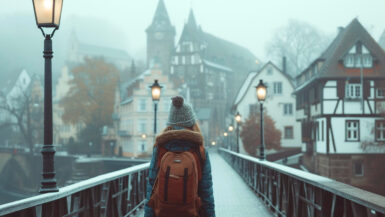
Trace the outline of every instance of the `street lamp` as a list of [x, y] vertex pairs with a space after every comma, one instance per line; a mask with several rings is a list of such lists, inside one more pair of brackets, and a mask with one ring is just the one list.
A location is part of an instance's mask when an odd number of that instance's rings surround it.
[[216, 144], [215, 140], [214, 142], [213, 140], [211, 143], [212, 146], [215, 146]]
[[233, 136], [232, 131], [233, 133], [234, 127], [231, 125], [230, 124], [228, 128], [229, 134], [228, 142], [229, 140], [229, 145], [232, 151], [233, 151], [233, 146], [234, 148], [233, 141]]
[[228, 137], [227, 139], [228, 134], [229, 133], [225, 132], [223, 134], [225, 138], [223, 139], [226, 141], [224, 141], [226, 145], [227, 150], [229, 148], [228, 141]]
[[151, 88], [152, 99], [154, 103], [154, 138], [155, 138], [157, 131], [157, 106], [160, 99], [161, 91], [161, 90], [163, 87], [159, 85], [158, 80], [155, 80], [153, 84], [149, 87]]
[[[41, 152], [43, 160], [43, 171], [42, 173], [43, 179], [41, 183], [40, 193], [57, 192], [58, 190], [56, 183], [54, 164], [54, 159], [55, 149], [53, 145], [52, 110], [52, 66], [51, 59], [53, 58], [52, 43], [51, 39], [58, 28], [59, 28], [62, 9], [63, 0], [32, 0], [33, 4], [36, 23], [45, 38], [44, 45], [45, 73], [44, 103], [44, 144]], [[43, 28], [53, 28], [52, 34], [46, 34]]]
[[261, 120], [260, 127], [260, 158], [261, 160], [265, 160], [265, 155], [264, 151], [265, 147], [264, 141], [264, 137], [263, 112], [263, 102], [265, 101], [267, 92], [267, 88], [265, 84], [264, 84], [262, 80], [260, 80], [258, 85], [256, 87], [256, 93], [258, 100], [260, 103], [260, 116]]
[[238, 111], [235, 117], [235, 119], [237, 123], [236, 129], [237, 135], [237, 143], [236, 152], [239, 153], [239, 125], [241, 121], [241, 116], [239, 112]]

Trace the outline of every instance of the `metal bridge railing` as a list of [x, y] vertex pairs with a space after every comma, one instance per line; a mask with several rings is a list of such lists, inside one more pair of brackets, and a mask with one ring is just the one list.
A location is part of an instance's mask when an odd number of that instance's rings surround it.
[[59, 192], [43, 194], [6, 204], [0, 205], [0, 216], [11, 217], [70, 217], [74, 216], [89, 217], [93, 216], [98, 217], [112, 217], [129, 216], [137, 211], [140, 207], [144, 205], [146, 190], [146, 178], [148, 174], [149, 163], [145, 163], [125, 169], [105, 174], [61, 188]]
[[241, 176], [254, 192], [262, 199], [272, 212], [281, 217], [385, 217], [385, 197], [327, 178], [282, 165], [275, 163], [264, 161], [248, 156], [240, 154], [222, 148], [218, 150], [223, 157]]

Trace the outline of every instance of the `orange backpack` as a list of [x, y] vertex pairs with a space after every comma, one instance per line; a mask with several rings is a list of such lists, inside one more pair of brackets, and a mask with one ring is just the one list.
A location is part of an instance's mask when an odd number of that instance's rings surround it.
[[198, 184], [201, 178], [201, 165], [202, 159], [200, 151], [195, 152], [191, 151], [175, 152], [168, 151], [163, 148], [159, 148], [158, 168], [159, 168], [157, 177], [153, 188], [151, 197], [148, 205], [153, 208], [156, 216], [159, 217], [199, 217], [201, 208], [201, 200], [198, 194]]

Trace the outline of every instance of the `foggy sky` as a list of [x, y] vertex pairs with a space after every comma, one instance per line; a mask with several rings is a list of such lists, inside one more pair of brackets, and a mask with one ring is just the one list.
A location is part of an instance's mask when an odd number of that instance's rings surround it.
[[[357, 17], [377, 41], [385, 27], [385, 0], [271, 0], [267, 1], [245, 0], [164, 0], [172, 23], [176, 28], [177, 34], [176, 43], [187, 19], [190, 8], [193, 8], [198, 23], [204, 31], [247, 47], [258, 57], [266, 61], [266, 44], [278, 28], [288, 23], [288, 19], [295, 19], [307, 22], [328, 34], [335, 35], [338, 26], [345, 26], [353, 19]], [[136, 58], [145, 58], [145, 29], [151, 22], [158, 0], [64, 0], [63, 15], [60, 29], [66, 30], [75, 29], [80, 41], [118, 48], [123, 48]], [[32, 0], [14, 0], [10, 1], [0, 0], [0, 16], [2, 20], [8, 15], [12, 16], [20, 14], [31, 16], [30, 25], [35, 25], [32, 4]], [[60, 35], [60, 30], [55, 34], [58, 41], [67, 39]], [[36, 28], [34, 33], [26, 32], [30, 34], [41, 34]], [[1, 31], [12, 31], [12, 29], [3, 30]]]

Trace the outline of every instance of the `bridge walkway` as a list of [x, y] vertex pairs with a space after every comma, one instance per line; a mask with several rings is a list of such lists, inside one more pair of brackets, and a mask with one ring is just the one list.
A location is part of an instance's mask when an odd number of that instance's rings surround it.
[[[250, 216], [267, 217], [274, 216], [260, 199], [255, 194], [235, 171], [220, 155], [213, 151], [214, 152], [209, 152], [212, 170], [214, 192], [215, 208], [217, 217], [246, 217]], [[141, 217], [145, 214], [142, 210], [136, 214], [135, 217]]]
[[272, 214], [261, 200], [255, 194], [244, 181], [236, 172], [220, 155], [215, 152], [210, 152], [210, 158], [212, 169], [214, 192], [215, 208], [217, 217], [236, 217], [257, 216], [261, 217], [274, 215]]

